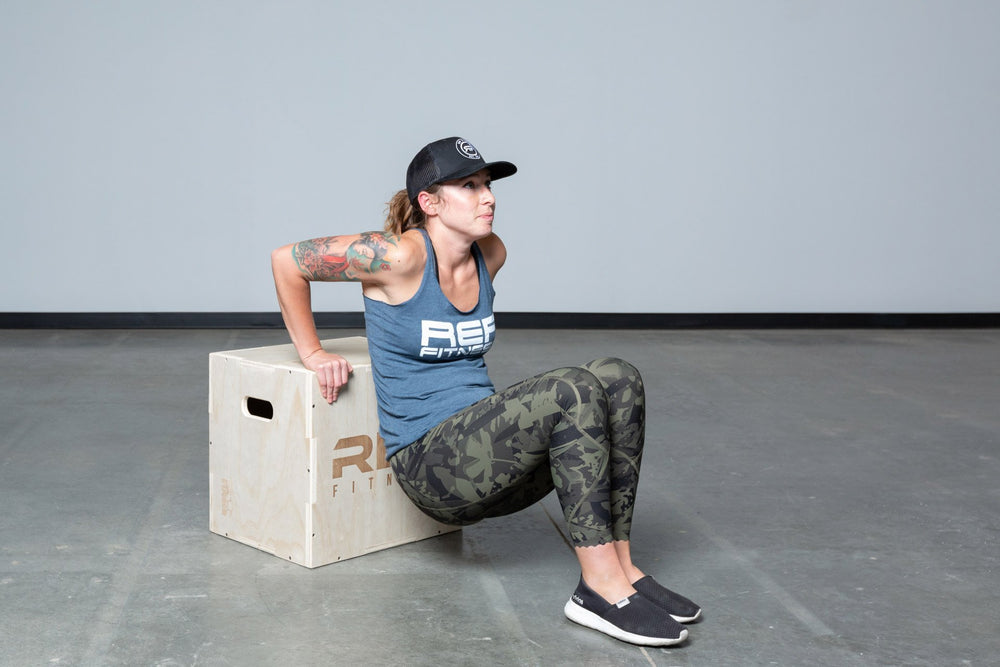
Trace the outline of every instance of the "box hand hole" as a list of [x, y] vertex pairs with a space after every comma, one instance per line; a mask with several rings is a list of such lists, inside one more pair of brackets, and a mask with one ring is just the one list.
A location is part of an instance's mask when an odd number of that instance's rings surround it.
[[244, 414], [269, 421], [272, 420], [274, 412], [272, 404], [268, 401], [248, 396], [244, 400]]

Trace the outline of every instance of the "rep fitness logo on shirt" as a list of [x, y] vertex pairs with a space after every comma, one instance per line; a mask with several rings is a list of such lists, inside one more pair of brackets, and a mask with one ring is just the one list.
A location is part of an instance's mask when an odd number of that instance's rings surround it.
[[494, 315], [485, 318], [465, 320], [455, 323], [445, 321], [421, 320], [421, 345], [419, 354], [420, 358], [437, 359], [448, 359], [482, 354], [489, 350], [493, 343], [495, 336]]

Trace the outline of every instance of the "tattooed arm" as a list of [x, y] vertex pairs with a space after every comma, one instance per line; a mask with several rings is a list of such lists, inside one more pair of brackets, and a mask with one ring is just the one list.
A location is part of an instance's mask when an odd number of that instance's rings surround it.
[[368, 232], [357, 235], [325, 237], [301, 242], [291, 246], [291, 254], [299, 270], [308, 281], [361, 281], [372, 278], [374, 274], [391, 269], [389, 257], [392, 250], [399, 247], [400, 236], [378, 232]]
[[327, 353], [321, 347], [311, 308], [310, 281], [360, 281], [367, 290], [385, 290], [411, 274], [414, 261], [412, 242], [403, 236], [377, 232], [368, 232], [356, 235], [325, 237], [284, 246], [274, 251], [271, 257], [276, 290], [284, 322], [301, 360], [306, 367], [316, 372], [323, 397], [329, 402], [334, 401], [352, 369], [343, 357]]

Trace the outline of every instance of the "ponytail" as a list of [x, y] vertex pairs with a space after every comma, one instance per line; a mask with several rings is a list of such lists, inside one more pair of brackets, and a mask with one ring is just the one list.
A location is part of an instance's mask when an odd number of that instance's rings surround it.
[[397, 192], [386, 205], [386, 209], [387, 215], [385, 223], [385, 231], [393, 234], [400, 235], [409, 228], [413, 227], [414, 208], [408, 197], [407, 191], [404, 189]]
[[[386, 232], [400, 235], [411, 229], [424, 228], [426, 221], [425, 215], [419, 206], [410, 201], [407, 190], [403, 189], [397, 192], [386, 205], [387, 215], [384, 228]], [[424, 190], [432, 194], [440, 188], [439, 184], [435, 184]]]

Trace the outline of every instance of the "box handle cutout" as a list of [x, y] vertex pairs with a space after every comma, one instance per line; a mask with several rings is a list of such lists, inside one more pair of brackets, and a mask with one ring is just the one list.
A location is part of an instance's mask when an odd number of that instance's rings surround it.
[[269, 421], [273, 419], [274, 412], [272, 404], [268, 401], [248, 396], [244, 400], [244, 413], [248, 415]]

